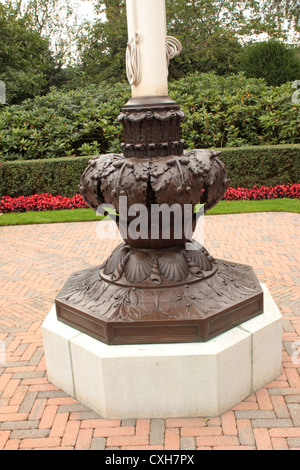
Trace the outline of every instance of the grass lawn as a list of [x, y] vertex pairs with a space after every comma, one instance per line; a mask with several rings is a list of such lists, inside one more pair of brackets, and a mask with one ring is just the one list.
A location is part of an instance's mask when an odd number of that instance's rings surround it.
[[[76, 209], [72, 210], [64, 210], [40, 212], [10, 213], [0, 215], [0, 226], [19, 225], [42, 224], [58, 223], [79, 222], [99, 221], [100, 217], [97, 216], [92, 209]], [[213, 209], [207, 212], [207, 215], [213, 215], [258, 212], [289, 212], [300, 213], [300, 199], [274, 199], [272, 200], [250, 201], [222, 201]]]
[[282, 199], [276, 199], [256, 201], [222, 201], [212, 210], [207, 212], [207, 214], [215, 215], [220, 214], [248, 213], [255, 212], [287, 212], [300, 213], [300, 199], [292, 199], [284, 198]]

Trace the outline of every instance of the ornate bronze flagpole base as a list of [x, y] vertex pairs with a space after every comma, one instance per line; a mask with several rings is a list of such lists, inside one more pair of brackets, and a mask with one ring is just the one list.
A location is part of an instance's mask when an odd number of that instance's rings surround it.
[[[94, 158], [82, 176], [80, 190], [87, 204], [96, 211], [102, 203], [113, 205], [118, 215], [117, 220], [124, 242], [115, 249], [103, 266], [86, 270], [72, 275], [56, 299], [57, 319], [108, 344], [134, 344], [206, 341], [263, 312], [263, 291], [252, 269], [247, 266], [215, 259], [198, 243], [192, 240], [190, 236], [196, 226], [197, 216], [193, 210], [188, 225], [184, 217], [176, 219], [174, 212], [170, 212], [169, 225], [165, 226], [161, 218], [154, 218], [152, 207], [178, 207], [184, 213], [186, 206], [194, 207], [199, 203], [205, 204], [205, 210], [212, 208], [223, 198], [229, 183], [224, 165], [219, 159], [219, 153], [206, 150], [195, 150], [184, 153], [184, 143], [181, 138], [181, 125], [184, 115], [177, 104], [168, 96], [151, 98], [131, 99], [122, 110], [119, 119], [124, 128], [123, 155], [109, 154]], [[139, 237], [133, 236], [130, 226], [137, 216], [122, 213], [122, 198], [126, 198], [126, 208], [133, 207], [137, 204], [145, 208], [144, 231]]]

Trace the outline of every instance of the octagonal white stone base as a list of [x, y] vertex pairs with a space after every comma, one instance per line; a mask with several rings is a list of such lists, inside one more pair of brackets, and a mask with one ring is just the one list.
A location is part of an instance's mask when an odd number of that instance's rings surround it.
[[42, 328], [48, 377], [51, 382], [106, 419], [193, 417], [208, 417], [219, 416], [281, 374], [282, 336], [282, 317], [267, 288], [262, 284], [264, 292], [264, 313], [206, 343], [109, 346], [94, 339], [58, 321], [54, 306], [44, 322]]

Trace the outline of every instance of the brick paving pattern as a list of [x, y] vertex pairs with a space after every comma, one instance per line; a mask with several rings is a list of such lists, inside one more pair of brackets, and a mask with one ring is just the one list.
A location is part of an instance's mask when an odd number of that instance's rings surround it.
[[252, 265], [260, 281], [266, 284], [283, 315], [282, 375], [218, 418], [197, 417], [186, 419], [168, 419], [106, 420], [84, 406], [49, 382], [45, 365], [41, 332], [41, 325], [53, 304], [56, 296], [71, 273], [100, 264], [120, 241], [99, 240], [96, 234], [97, 223], [60, 224], [12, 227], [0, 227], [0, 313], [0, 450], [50, 449], [89, 450], [122, 449], [183, 450], [233, 449], [240, 450], [300, 450], [300, 304], [299, 300], [300, 270], [299, 236], [300, 214], [273, 214], [210, 216], [205, 218], [205, 247], [216, 257]]

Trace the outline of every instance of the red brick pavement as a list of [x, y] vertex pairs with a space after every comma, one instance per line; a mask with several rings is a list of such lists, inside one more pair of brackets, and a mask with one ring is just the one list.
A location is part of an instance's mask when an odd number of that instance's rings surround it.
[[300, 310], [299, 300], [300, 268], [299, 238], [300, 215], [287, 214], [259, 214], [211, 216], [205, 218], [205, 247], [216, 257], [249, 264], [254, 268], [259, 279], [268, 286], [284, 317], [282, 375], [223, 415], [217, 418], [162, 419], [106, 420], [67, 395], [49, 382], [45, 366], [41, 333], [41, 324], [53, 304], [55, 297], [71, 273], [101, 263], [119, 241], [100, 241], [96, 235], [96, 223], [42, 225], [0, 228], [1, 253], [0, 280], [0, 450], [47, 449], [94, 450], [115, 449], [191, 450], [214, 449], [292, 450], [300, 448]]

